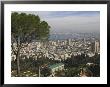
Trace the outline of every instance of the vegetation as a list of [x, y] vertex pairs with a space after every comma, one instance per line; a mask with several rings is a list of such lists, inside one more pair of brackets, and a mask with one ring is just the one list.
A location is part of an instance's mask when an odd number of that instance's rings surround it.
[[[62, 71], [58, 71], [56, 72], [56, 76], [74, 77], [75, 77], [79, 76], [80, 70], [80, 68], [86, 68], [90, 70], [93, 74], [93, 76], [100, 76], [100, 55], [98, 54], [94, 54], [96, 55], [92, 57], [88, 57], [90, 56], [83, 54], [75, 56], [73, 55], [72, 54], [71, 58], [67, 58], [66, 60], [58, 61], [47, 58], [46, 58], [41, 54], [42, 55], [40, 59], [39, 56], [36, 61], [36, 59], [32, 57], [23, 59], [21, 55], [20, 57], [20, 50], [24, 47], [24, 43], [28, 45], [32, 40], [36, 40], [47, 41], [49, 36], [49, 32], [50, 27], [46, 21], [41, 21], [40, 17], [32, 14], [21, 13], [13, 12], [11, 15], [11, 29], [12, 43], [11, 41], [12, 52], [16, 57], [16, 59], [11, 61], [12, 76], [39, 76], [39, 67], [41, 70], [41, 76], [47, 77], [48, 76], [51, 74], [51, 70], [48, 68], [46, 67], [50, 64], [51, 65], [56, 63], [60, 63], [60, 62], [64, 63], [65, 67], [66, 68]], [[85, 65], [88, 63], [93, 63], [94, 65], [89, 66]]]
[[[80, 68], [87, 68], [92, 72], [94, 77], [100, 76], [100, 55], [98, 54], [96, 54], [92, 57], [86, 56], [88, 55], [80, 54], [82, 55], [75, 56], [71, 56], [71, 58], [66, 59], [68, 60], [63, 61], [65, 65], [65, 69], [66, 68], [68, 73], [67, 76], [77, 76], [78, 73], [80, 73]], [[93, 63], [93, 65], [87, 66], [89, 65], [85, 65], [88, 63]]]
[[76, 67], [80, 65], [84, 65], [88, 63], [88, 62], [91, 63], [100, 64], [100, 55], [96, 54], [94, 55], [96, 56], [90, 57], [88, 55], [82, 54], [81, 55], [73, 56], [70, 57], [72, 58], [68, 58], [68, 59], [64, 61], [66, 67]]
[[[64, 61], [61, 61], [62, 62], [65, 64], [65, 69], [62, 71], [58, 71], [54, 73], [56, 73], [55, 76], [57, 77], [61, 76], [59, 77], [79, 77], [80, 72], [81, 70], [79, 69], [84, 68], [86, 68], [91, 71], [94, 77], [99, 77], [100, 75], [100, 66], [99, 61], [100, 61], [99, 59], [100, 55], [96, 54], [96, 55], [92, 57], [84, 56], [84, 54], [76, 56], [75, 55], [73, 59], [73, 56]], [[42, 66], [40, 67], [41, 71], [41, 75], [42, 77], [46, 77], [51, 75], [51, 71], [48, 67], [48, 65], [51, 65], [56, 63], [60, 63], [60, 61], [59, 61], [48, 59], [50, 58], [45, 58], [41, 57], [43, 58], [38, 58], [38, 60], [36, 60], [33, 58], [26, 58], [24, 59], [20, 58], [20, 59], [21, 74], [20, 75], [22, 76], [27, 76], [25, 75], [31, 76], [37, 76], [38, 78], [39, 66]], [[15, 71], [17, 69], [17, 65], [16, 64], [17, 60], [13, 61], [12, 62], [12, 71]], [[91, 66], [85, 65], [88, 63], [94, 63], [94, 65], [89, 65]], [[18, 74], [13, 74], [11, 75], [15, 76]], [[29, 71], [31, 72], [26, 72]], [[82, 58], [83, 56], [83, 60]], [[25, 71], [25, 74], [24, 73]]]
[[68, 77], [78, 77], [80, 72], [80, 68], [76, 67], [72, 67], [74, 68], [67, 68], [65, 72], [65, 76]]
[[[21, 70], [20, 74], [21, 72], [20, 76], [27, 76], [23, 74], [23, 72], [30, 71], [31, 73], [40, 74], [38, 73], [39, 71], [39, 65], [41, 69], [41, 76], [46, 76], [50, 75], [51, 71], [50, 73], [50, 69], [47, 68], [48, 65], [52, 65], [53, 64], [58, 63], [58, 61], [49, 59], [47, 58], [41, 57], [43, 58], [38, 58], [38, 60], [33, 59], [35, 58], [29, 57], [31, 58], [26, 58], [24, 59], [20, 58], [20, 72]], [[17, 69], [17, 60], [11, 62], [11, 67], [12, 71], [16, 71]], [[13, 76], [16, 76], [17, 75], [18, 77], [17, 72], [13, 73], [15, 74], [12, 73]]]
[[[16, 54], [17, 68], [17, 73], [19, 76], [20, 72], [20, 50], [23, 46], [23, 43], [27, 43], [35, 39], [38, 40], [47, 40], [49, 35], [49, 29], [50, 27], [46, 21], [41, 21], [39, 16], [37, 14], [37, 16], [32, 14], [28, 14], [22, 13], [20, 14], [16, 12], [15, 12], [11, 14], [11, 31], [12, 39], [12, 43], [11, 48], [12, 46], [12, 51], [14, 54], [15, 56]], [[15, 45], [14, 43], [16, 43], [16, 47]]]
[[47, 67], [41, 69], [41, 74], [45, 77], [49, 76], [53, 73], [51, 73], [51, 69], [50, 69]]

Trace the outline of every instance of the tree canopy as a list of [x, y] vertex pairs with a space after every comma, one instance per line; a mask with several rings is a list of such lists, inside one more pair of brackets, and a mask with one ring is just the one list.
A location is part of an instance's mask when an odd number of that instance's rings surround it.
[[[20, 75], [20, 50], [23, 46], [23, 43], [28, 43], [32, 41], [33, 40], [47, 40], [49, 35], [49, 29], [50, 27], [46, 21], [41, 21], [39, 16], [38, 15], [36, 16], [37, 15], [22, 13], [12, 12], [11, 17], [11, 30], [12, 42], [11, 48], [12, 46], [12, 54], [13, 52], [15, 56], [16, 54], [17, 64], [17, 74]], [[14, 42], [16, 43], [16, 47], [13, 43]]]
[[19, 37], [21, 42], [25, 42], [33, 39], [38, 39], [36, 40], [43, 39], [48, 39], [50, 25], [49, 27], [48, 23], [45, 21], [41, 21], [39, 16], [37, 14], [37, 16], [32, 14], [20, 13], [20, 14], [16, 12], [15, 12], [11, 14], [11, 29], [12, 29], [11, 31], [12, 35], [14, 38], [18, 38]]

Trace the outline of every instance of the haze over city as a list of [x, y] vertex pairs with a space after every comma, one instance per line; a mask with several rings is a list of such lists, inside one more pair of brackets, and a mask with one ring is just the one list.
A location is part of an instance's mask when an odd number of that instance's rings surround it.
[[[51, 26], [50, 33], [50, 34], [61, 33], [99, 33], [100, 31], [100, 12], [98, 11], [23, 11], [23, 13], [31, 14], [40, 15], [38, 16], [42, 19], [41, 20], [47, 21], [50, 26]], [[20, 11], [19, 13], [21, 13]]]
[[24, 11], [22, 12], [18, 11], [20, 12], [12, 12], [11, 17], [11, 34], [12, 38], [11, 45], [11, 76], [14, 77], [100, 77], [100, 12], [98, 11], [38, 11], [34, 12], [28, 11], [29, 12]]

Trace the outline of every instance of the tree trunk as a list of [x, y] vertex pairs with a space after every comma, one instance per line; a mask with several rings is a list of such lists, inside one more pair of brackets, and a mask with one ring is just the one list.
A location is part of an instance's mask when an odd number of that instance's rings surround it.
[[40, 76], [40, 65], [39, 67], [39, 78]]
[[20, 76], [20, 56], [19, 58], [20, 52], [20, 37], [18, 37], [18, 51], [16, 56], [17, 60], [17, 75]]
[[19, 55], [19, 51], [17, 55], [16, 54], [17, 62], [17, 75], [20, 76], [20, 62]]

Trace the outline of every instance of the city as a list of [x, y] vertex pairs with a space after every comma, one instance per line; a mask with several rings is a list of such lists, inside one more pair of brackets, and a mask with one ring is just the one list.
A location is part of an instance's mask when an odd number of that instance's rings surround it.
[[11, 76], [14, 77], [100, 77], [100, 12], [98, 11], [39, 11], [31, 12], [33, 11], [24, 12], [18, 11], [16, 12], [12, 12], [11, 17]]
[[[80, 40], [74, 39], [58, 40], [51, 40], [43, 42], [41, 41], [32, 41], [34, 42], [27, 44], [29, 43], [24, 43], [23, 46], [25, 46], [21, 49], [20, 54], [21, 57], [24, 61], [27, 58], [31, 58], [35, 61], [38, 61], [41, 57], [41, 59], [44, 58], [44, 60], [47, 59], [53, 61], [55, 61], [55, 63], [53, 64], [47, 62], [46, 64], [42, 64], [41, 69], [45, 68], [46, 67], [50, 68], [54, 77], [55, 73], [55, 71], [66, 70], [65, 67], [65, 63], [63, 62], [71, 58], [75, 59], [73, 58], [76, 56], [78, 56], [84, 54], [86, 56], [87, 56], [92, 59], [93, 56], [95, 56], [96, 52], [99, 56], [100, 54], [100, 44], [99, 40], [96, 40], [95, 37], [92, 41], [91, 39], [87, 40], [85, 38]], [[12, 52], [12, 61], [15, 61], [16, 58], [14, 54]], [[86, 64], [92, 65], [93, 63], [86, 62], [88, 63]], [[52, 76], [51, 74], [50, 76]], [[16, 47], [16, 44], [15, 45]]]

